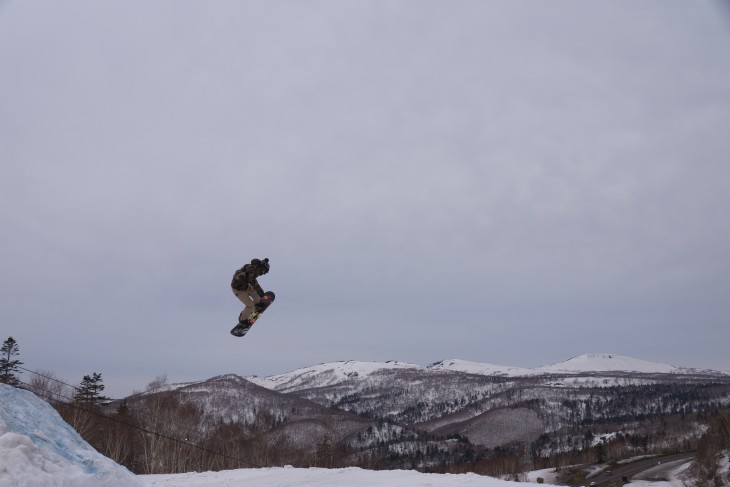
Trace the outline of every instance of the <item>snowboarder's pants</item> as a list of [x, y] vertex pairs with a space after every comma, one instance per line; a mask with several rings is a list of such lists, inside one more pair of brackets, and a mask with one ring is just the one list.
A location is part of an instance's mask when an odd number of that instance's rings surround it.
[[245, 307], [239, 316], [239, 321], [246, 319], [255, 308], [255, 305], [259, 303], [261, 298], [253, 287], [249, 285], [246, 290], [242, 290], [232, 289], [234, 294], [245, 306]]

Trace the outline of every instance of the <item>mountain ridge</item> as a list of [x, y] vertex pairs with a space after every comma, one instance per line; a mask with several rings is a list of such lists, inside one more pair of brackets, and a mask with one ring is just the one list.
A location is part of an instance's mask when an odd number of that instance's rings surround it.
[[454, 359], [437, 362], [426, 366], [392, 360], [385, 362], [341, 361], [300, 368], [288, 373], [260, 378], [226, 374], [203, 381], [181, 384], [167, 384], [128, 399], [132, 410], [151, 413], [153, 421], [161, 403], [178, 404], [163, 424], [173, 424], [183, 432], [198, 431], [198, 442], [221, 431], [236, 431], [251, 447], [251, 455], [277, 459], [286, 447], [309, 459], [325, 444], [348, 451], [354, 461], [366, 461], [374, 455], [394, 467], [412, 466], [417, 451], [431, 451], [430, 466], [462, 458], [471, 462], [480, 448], [494, 448], [530, 442], [545, 455], [570, 452], [586, 447], [585, 435], [588, 428], [596, 435], [618, 432], [632, 454], [641, 449], [637, 438], [650, 437], [653, 446], [666, 445], [669, 429], [663, 425], [661, 436], [656, 434], [656, 419], [671, 423], [670, 441], [676, 446], [693, 437], [703, 416], [730, 401], [730, 375], [715, 371], [700, 371], [618, 355], [601, 353], [580, 355], [569, 360], [535, 368], [506, 367]]
[[283, 392], [304, 388], [332, 386], [355, 377], [363, 378], [382, 371], [400, 369], [410, 369], [415, 372], [428, 373], [432, 371], [447, 372], [457, 372], [494, 377], [526, 377], [548, 375], [569, 375], [584, 373], [618, 372], [648, 374], [673, 374], [727, 376], [725, 372], [708, 369], [698, 369], [665, 364], [612, 353], [588, 353], [573, 357], [565, 361], [533, 368], [497, 365], [488, 363], [474, 362], [454, 358], [435, 362], [426, 366], [393, 360], [384, 362], [351, 360], [330, 362], [299, 368], [289, 372], [264, 377], [252, 376], [243, 376], [248, 380], [260, 386]]

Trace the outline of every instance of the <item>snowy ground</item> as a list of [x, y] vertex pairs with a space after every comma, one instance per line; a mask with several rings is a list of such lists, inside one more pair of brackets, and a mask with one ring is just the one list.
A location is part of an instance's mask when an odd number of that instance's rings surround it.
[[[370, 471], [357, 468], [331, 469], [268, 468], [266, 469], [250, 469], [215, 472], [168, 475], [149, 475], [140, 477], [148, 487], [189, 487], [236, 486], [253, 485], [260, 487], [400, 487], [495, 487], [549, 485], [536, 483], [537, 478], [542, 477], [548, 483], [554, 480], [554, 475], [547, 471], [533, 472], [528, 475], [529, 482], [516, 483], [470, 474], [453, 475], [445, 474], [425, 474], [412, 471]], [[683, 482], [675, 478], [671, 481], [632, 481], [629, 487], [685, 487]], [[685, 467], [680, 467], [673, 476], [674, 477]]]
[[[173, 487], [254, 486], [259, 487], [339, 487], [343, 486], [354, 487], [496, 487], [540, 485], [536, 483], [514, 483], [472, 474], [427, 474], [404, 470], [388, 471], [372, 471], [356, 468], [334, 469], [262, 468], [214, 472], [136, 476], [94, 450], [63, 420], [53, 408], [30, 392], [0, 384], [0, 487], [62, 486], [67, 487], [103, 486], [108, 487], [126, 486]], [[634, 487], [678, 487], [684, 484], [678, 481], [668, 482], [631, 482]], [[548, 471], [530, 473], [529, 480], [535, 482], [538, 476], [549, 482], [553, 479]]]
[[400, 470], [392, 471], [370, 471], [357, 468], [331, 469], [267, 468], [262, 469], [249, 469], [214, 472], [170, 475], [149, 475], [140, 477], [149, 487], [193, 487], [254, 485], [258, 487], [283, 487], [287, 486], [306, 487], [400, 487], [405, 486], [426, 487], [498, 487], [539, 485], [540, 484], [507, 482], [474, 474], [425, 474], [413, 471]]

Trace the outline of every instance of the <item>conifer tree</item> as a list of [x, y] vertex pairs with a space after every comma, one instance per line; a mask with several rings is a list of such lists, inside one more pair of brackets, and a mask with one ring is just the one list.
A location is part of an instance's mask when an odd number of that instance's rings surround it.
[[19, 347], [16, 341], [11, 336], [3, 342], [2, 348], [0, 348], [0, 382], [16, 386], [17, 386], [21, 383], [15, 374], [19, 371], [19, 366], [23, 364], [21, 361], [12, 358], [19, 355]]
[[86, 403], [95, 404], [100, 401], [107, 400], [108, 398], [101, 395], [101, 393], [105, 387], [102, 383], [103, 380], [100, 373], [93, 372], [92, 375], [85, 375], [76, 391], [75, 400]]

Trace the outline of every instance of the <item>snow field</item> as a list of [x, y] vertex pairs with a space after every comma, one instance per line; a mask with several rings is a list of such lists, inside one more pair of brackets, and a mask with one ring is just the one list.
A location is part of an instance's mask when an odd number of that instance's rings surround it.
[[151, 475], [142, 477], [148, 487], [199, 487], [252, 485], [258, 487], [413, 487], [497, 487], [541, 485], [534, 483], [517, 483], [471, 474], [427, 474], [406, 470], [372, 471], [358, 468], [328, 469], [315, 468], [305, 469], [288, 467], [280, 468], [248, 469], [227, 471], [168, 475]]

